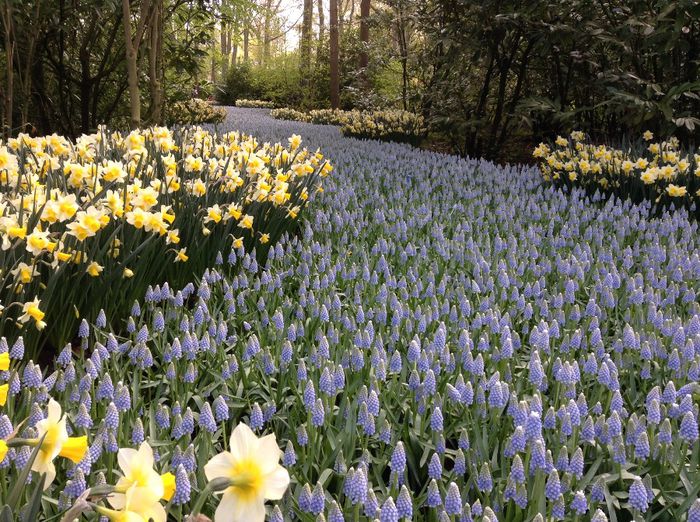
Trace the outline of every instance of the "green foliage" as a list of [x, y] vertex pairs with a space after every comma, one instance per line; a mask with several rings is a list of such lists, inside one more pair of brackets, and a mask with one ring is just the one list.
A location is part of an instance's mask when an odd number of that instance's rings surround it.
[[272, 102], [275, 106], [315, 107], [327, 105], [327, 81], [328, 74], [327, 67], [312, 67], [311, 89], [301, 89], [301, 76], [296, 53], [290, 54], [271, 58], [267, 65], [240, 64], [231, 68], [225, 82], [217, 96], [220, 103], [230, 105], [235, 105], [237, 99], [258, 99]]
[[434, 128], [448, 138], [456, 150], [463, 154], [502, 157], [503, 146], [518, 133], [527, 130], [535, 138], [579, 128], [597, 137], [608, 140], [624, 135], [637, 134], [648, 128], [662, 135], [676, 134], [685, 141], [695, 141], [700, 106], [700, 83], [698, 77], [700, 38], [700, 5], [686, 0], [667, 0], [650, 4], [641, 0], [596, 3], [586, 0], [571, 2], [470, 2], [446, 0], [434, 0], [418, 12], [422, 30], [427, 37], [423, 67], [433, 71], [423, 93], [423, 104]]

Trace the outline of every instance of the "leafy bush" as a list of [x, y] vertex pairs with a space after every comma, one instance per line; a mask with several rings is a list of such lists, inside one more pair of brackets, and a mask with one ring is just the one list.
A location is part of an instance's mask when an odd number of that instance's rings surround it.
[[216, 124], [224, 121], [227, 114], [225, 109], [221, 107], [216, 107], [204, 100], [197, 98], [192, 98], [187, 100], [175, 102], [167, 108], [166, 116], [166, 120], [169, 125], [177, 124], [194, 125], [209, 123]]
[[573, 131], [568, 139], [560, 136], [551, 144], [542, 143], [533, 151], [533, 156], [538, 159], [544, 179], [556, 185], [569, 186], [582, 186], [592, 191], [601, 190], [611, 192], [623, 197], [629, 197], [636, 201], [647, 199], [657, 202], [672, 202], [677, 206], [690, 206], [700, 198], [700, 155], [681, 152], [678, 139], [673, 138], [663, 141], [654, 141], [652, 132], [647, 131], [641, 140], [623, 149], [594, 144], [587, 140], [583, 132]]
[[231, 68], [221, 91], [217, 97], [220, 103], [227, 105], [237, 105], [237, 100], [241, 99], [266, 100], [273, 102], [275, 106], [300, 106], [304, 98], [303, 90], [300, 86], [300, 76], [298, 63], [293, 56], [272, 57], [265, 66], [252, 66], [248, 64], [244, 64]]
[[260, 94], [259, 89], [255, 86], [252, 74], [252, 67], [246, 63], [231, 67], [223, 85], [217, 95], [217, 100], [224, 105], [236, 105], [237, 99], [260, 99]]
[[291, 137], [289, 149], [279, 144], [259, 144], [255, 138], [235, 132], [218, 135], [199, 128], [183, 128], [173, 131], [161, 126], [125, 135], [102, 128], [99, 133], [83, 136], [73, 143], [57, 135], [38, 138], [21, 135], [0, 148], [2, 183], [0, 234], [3, 248], [0, 252], [1, 280], [0, 301], [5, 307], [0, 313], [0, 330], [13, 330], [26, 324], [46, 329], [54, 346], [61, 346], [75, 330], [76, 317], [94, 318], [102, 307], [116, 320], [151, 283], [167, 280], [172, 284], [184, 284], [195, 274], [201, 274], [231, 242], [264, 251], [292, 226], [329, 167], [320, 154], [301, 149], [299, 136]]

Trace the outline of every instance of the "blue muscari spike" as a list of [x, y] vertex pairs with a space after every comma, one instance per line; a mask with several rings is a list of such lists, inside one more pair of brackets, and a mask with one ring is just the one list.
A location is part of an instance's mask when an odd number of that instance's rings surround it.
[[380, 512], [380, 522], [398, 522], [399, 516], [397, 508], [392, 498], [388, 497], [382, 505]]
[[434, 478], [429, 483], [427, 496], [425, 501], [425, 505], [430, 508], [434, 508], [442, 505], [442, 501], [438, 487], [437, 483]]
[[413, 503], [410, 492], [406, 486], [402, 485], [399, 495], [397, 499], [396, 506], [399, 517], [406, 519], [412, 519], [413, 515]]
[[439, 455], [434, 452], [429, 462], [428, 469], [428, 474], [430, 478], [438, 480], [441, 476], [442, 472], [442, 464]]
[[291, 441], [287, 441], [287, 444], [284, 451], [282, 459], [283, 465], [288, 468], [293, 466], [296, 462], [297, 458], [293, 445]]
[[80, 325], [79, 324], [78, 336], [83, 339], [88, 337], [90, 333], [90, 327], [88, 323], [85, 319], [82, 319]]
[[133, 425], [131, 441], [134, 446], [139, 446], [145, 439], [144, 432], [144, 428], [141, 419], [137, 418]]
[[185, 468], [181, 463], [176, 467], [175, 476], [175, 491], [171, 502], [175, 505], [181, 505], [186, 504], [189, 502], [191, 495], [191, 485], [188, 474]]
[[373, 519], [378, 516], [380, 511], [378, 499], [376, 497], [375, 493], [370, 489], [367, 493], [366, 498], [364, 502], [364, 512], [365, 516], [369, 519]]
[[309, 510], [313, 515], [318, 515], [324, 511], [325, 505], [325, 493], [323, 488], [320, 483], [317, 483], [311, 495], [309, 503]]

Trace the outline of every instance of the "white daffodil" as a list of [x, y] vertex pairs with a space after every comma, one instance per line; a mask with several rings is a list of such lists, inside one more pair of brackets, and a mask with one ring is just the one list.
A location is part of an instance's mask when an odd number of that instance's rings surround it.
[[48, 417], [35, 424], [38, 434], [37, 438], [28, 441], [30, 445], [37, 445], [41, 442], [40, 449], [32, 465], [32, 470], [41, 474], [46, 474], [43, 489], [47, 489], [55, 477], [56, 472], [53, 460], [59, 455], [77, 464], [82, 460], [87, 450], [87, 436], [69, 437], [66, 428], [66, 420], [62, 413], [61, 406], [51, 398], [48, 405]]
[[215, 522], [263, 522], [265, 517], [265, 500], [278, 500], [282, 498], [290, 482], [289, 474], [279, 463], [282, 453], [277, 444], [274, 434], [258, 438], [246, 424], [239, 424], [230, 436], [230, 449], [215, 456], [205, 465], [204, 471], [208, 481], [220, 478], [226, 478], [232, 483], [224, 492], [215, 514]]
[[112, 522], [149, 522], [151, 514], [143, 514], [135, 510], [133, 506], [133, 497], [137, 487], [133, 486], [124, 493], [124, 506], [118, 510], [110, 509], [103, 506], [96, 506], [95, 509], [99, 514], [105, 517]]
[[131, 448], [121, 448], [118, 452], [118, 462], [123, 474], [115, 486], [115, 493], [109, 497], [109, 502], [114, 509], [140, 513], [147, 521], [150, 517], [156, 522], [165, 522], [167, 517], [166, 513], [159, 501], [164, 498], [168, 500], [172, 495], [171, 474], [161, 476], [154, 468], [154, 458], [152, 449], [148, 443], [144, 441], [138, 450]]

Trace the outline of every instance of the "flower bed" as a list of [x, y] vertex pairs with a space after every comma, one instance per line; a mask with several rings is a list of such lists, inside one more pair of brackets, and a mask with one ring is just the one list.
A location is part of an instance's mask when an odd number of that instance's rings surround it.
[[[198, 511], [221, 522], [231, 520], [436, 520], [515, 521], [697, 520], [700, 514], [698, 495], [698, 383], [700, 379], [700, 290], [697, 224], [684, 208], [652, 219], [644, 206], [614, 198], [595, 206], [578, 186], [567, 192], [543, 186], [538, 168], [507, 166], [424, 151], [395, 144], [343, 139], [332, 127], [305, 127], [305, 142], [323, 147], [342, 176], [331, 176], [297, 234], [284, 237], [261, 259], [238, 248], [228, 252], [193, 286], [153, 285], [130, 313], [125, 335], [114, 335], [105, 316], [80, 324], [78, 346], [62, 351], [50, 369], [35, 366], [16, 337], [0, 344], [0, 474], [6, 502], [18, 506], [41, 501], [40, 472], [56, 468], [36, 518], [60, 520], [68, 508], [90, 508], [119, 521], [128, 502], [134, 516], [167, 515], [176, 521]], [[237, 124], [271, 141], [288, 134], [295, 124], [271, 120], [257, 110], [234, 112]], [[33, 450], [56, 458], [43, 458], [25, 485]], [[59, 435], [44, 447], [39, 440], [51, 425]], [[65, 433], [50, 398], [54, 398], [65, 414]]]
[[643, 137], [643, 142], [632, 144], [624, 150], [590, 143], [582, 132], [574, 131], [568, 139], [560, 136], [551, 144], [541, 143], [532, 154], [540, 163], [540, 169], [545, 180], [559, 186], [580, 186], [594, 191], [599, 190], [610, 192], [639, 201], [646, 199], [656, 202], [672, 202], [678, 206], [688, 206], [700, 199], [700, 155], [683, 153], [680, 149], [678, 140], [674, 138], [664, 141], [654, 141], [653, 133], [647, 132]]
[[417, 145], [421, 142], [427, 131], [425, 123], [422, 116], [409, 112], [397, 110], [369, 111], [344, 111], [336, 109], [327, 109], [313, 110], [307, 113], [286, 108], [272, 110], [271, 116], [278, 119], [300, 121], [309, 123], [340, 126], [343, 135], [364, 139], [374, 139], [386, 141], [406, 142]]
[[215, 124], [223, 122], [227, 117], [226, 109], [214, 106], [207, 101], [197, 98], [192, 98], [187, 100], [175, 102], [167, 108], [166, 115], [166, 122], [170, 125], [196, 125], [208, 123]]
[[255, 138], [234, 132], [219, 135], [197, 128], [170, 129], [157, 127], [124, 135], [101, 129], [99, 133], [79, 138], [74, 144], [56, 135], [36, 139], [23, 135], [0, 147], [3, 185], [0, 222], [2, 281], [0, 293], [2, 328], [6, 333], [16, 328], [46, 329], [54, 346], [62, 346], [74, 332], [77, 318], [86, 317], [93, 321], [99, 309], [104, 307], [115, 320], [153, 283], [166, 280], [181, 285], [213, 264], [217, 256], [234, 244], [264, 251], [292, 226], [330, 168], [321, 155], [301, 148], [299, 136], [290, 137], [288, 148], [280, 144], [259, 144]]
[[256, 100], [240, 99], [236, 101], [236, 106], [242, 108], [260, 108], [273, 109], [275, 106], [274, 102], [270, 101], [260, 100]]

